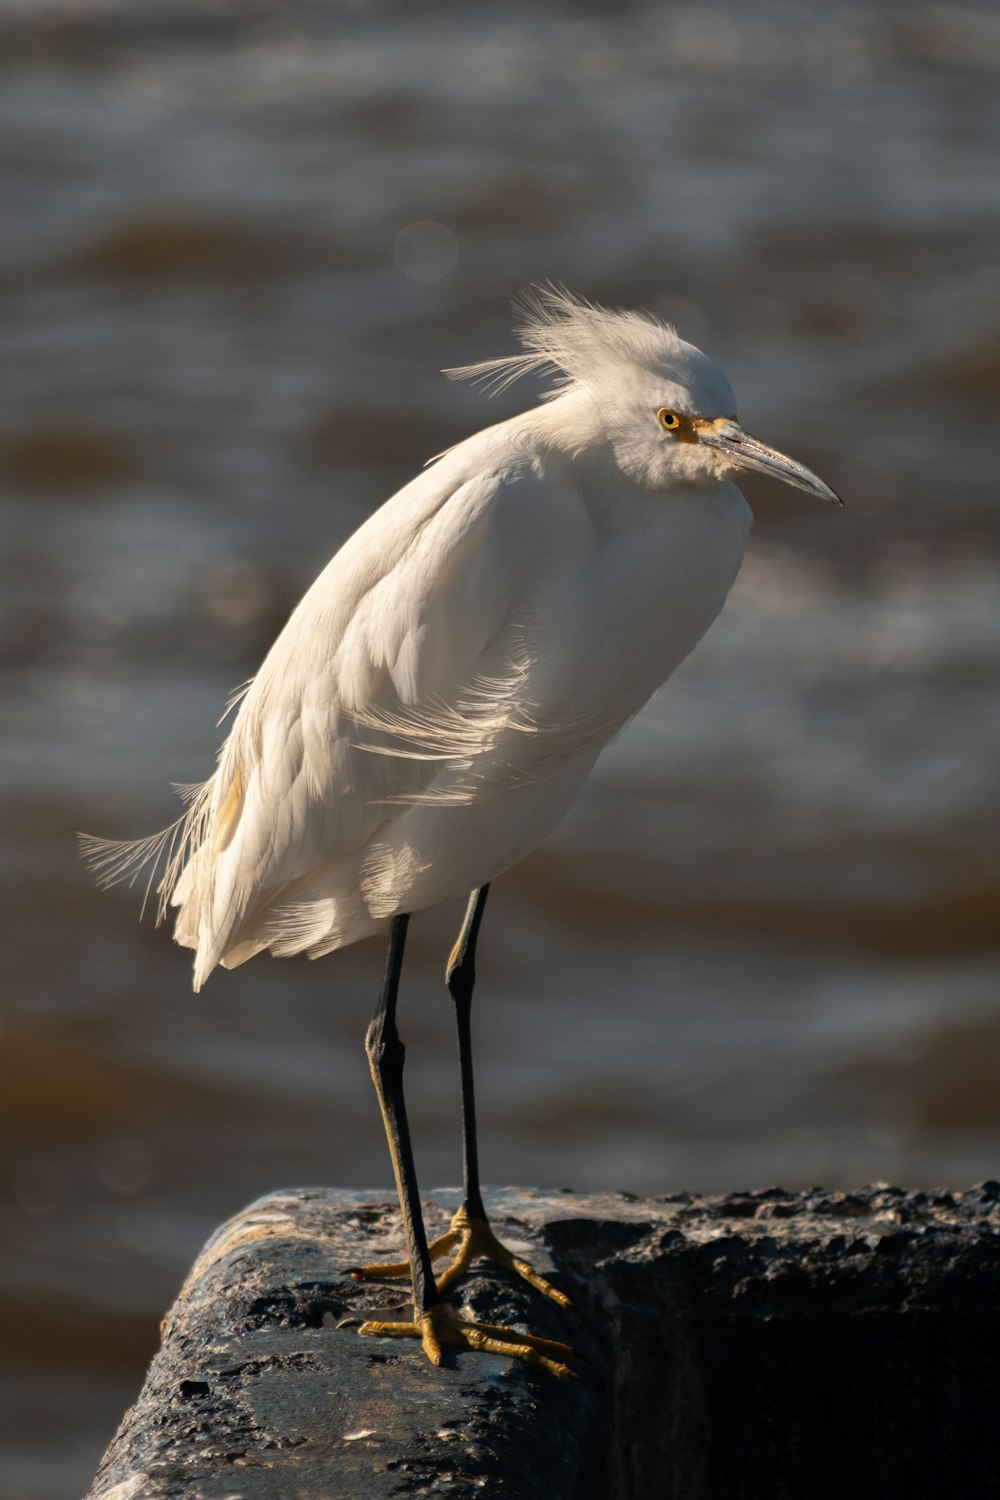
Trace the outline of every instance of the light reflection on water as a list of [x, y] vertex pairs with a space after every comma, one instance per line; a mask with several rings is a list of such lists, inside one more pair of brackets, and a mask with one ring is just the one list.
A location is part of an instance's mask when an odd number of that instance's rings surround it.
[[[5, 1383], [16, 1419], [7, 1493], [41, 1498], [79, 1491], [140, 1376], [159, 1315], [208, 1229], [254, 1194], [299, 1181], [386, 1185], [389, 1173], [360, 1047], [380, 957], [367, 943], [320, 964], [259, 961], [191, 996], [187, 955], [135, 920], [137, 896], [96, 894], [75, 862], [73, 829], [139, 834], [174, 816], [167, 785], [207, 774], [227, 693], [252, 671], [304, 585], [357, 523], [432, 452], [530, 398], [515, 392], [490, 406], [433, 371], [510, 348], [508, 297], [547, 274], [600, 299], [652, 306], [720, 359], [736, 385], [746, 426], [811, 463], [849, 499], [843, 516], [762, 484], [752, 488], [759, 529], [729, 609], [694, 658], [609, 752], [559, 835], [496, 888], [484, 934], [477, 1027], [484, 1169], [495, 1180], [654, 1190], [889, 1179], [960, 1184], [995, 1173], [1000, 1133], [996, 811], [1000, 618], [995, 451], [1000, 289], [996, 255], [997, 29], [988, 12], [832, 7], [805, 23], [780, 6], [521, 12], [360, 8], [350, 19], [288, 12], [255, 25], [193, 3], [171, 12], [128, 4], [0, 13], [0, 128], [20, 149], [7, 160], [1, 348], [11, 379], [0, 423], [3, 488], [4, 906], [10, 924], [3, 1009], [11, 1217], [1, 1293], [14, 1363]], [[455, 1182], [458, 1160], [450, 1015], [439, 977], [458, 910], [418, 920], [404, 1005], [411, 1104], [424, 1183]]]

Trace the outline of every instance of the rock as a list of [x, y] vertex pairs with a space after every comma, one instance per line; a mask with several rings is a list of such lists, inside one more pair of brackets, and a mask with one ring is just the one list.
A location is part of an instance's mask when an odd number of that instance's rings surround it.
[[[804, 1496], [986, 1496], [998, 1493], [995, 1431], [1000, 1389], [1000, 1185], [992, 1181], [966, 1193], [909, 1193], [883, 1185], [847, 1193], [769, 1189], [720, 1197], [676, 1196], [639, 1200], [623, 1195], [494, 1191], [486, 1199], [496, 1230], [574, 1296], [574, 1311], [562, 1311], [498, 1268], [480, 1264], [458, 1296], [477, 1318], [518, 1325], [574, 1345], [580, 1379], [569, 1387], [516, 1362], [463, 1351], [442, 1369], [430, 1367], [415, 1342], [360, 1339], [344, 1317], [406, 1300], [393, 1284], [355, 1282], [343, 1267], [399, 1255], [399, 1212], [380, 1195], [310, 1189], [270, 1195], [221, 1228], [205, 1247], [164, 1326], [164, 1344], [100, 1469], [90, 1500], [371, 1497], [428, 1492], [445, 1496], [669, 1497], [673, 1500], [790, 1500]], [[425, 1209], [432, 1235], [446, 1224], [457, 1195], [438, 1192]]]
[[[363, 1309], [409, 1306], [405, 1285], [354, 1281], [343, 1268], [365, 1260], [398, 1258], [399, 1214], [392, 1202], [366, 1194], [307, 1190], [268, 1196], [222, 1227], [203, 1250], [163, 1327], [163, 1341], [137, 1405], [128, 1413], [91, 1490], [94, 1500], [288, 1497], [382, 1497], [426, 1489], [457, 1496], [485, 1493], [542, 1500], [607, 1494], [601, 1465], [606, 1449], [606, 1380], [600, 1363], [571, 1386], [517, 1363], [467, 1351], [437, 1370], [425, 1359], [416, 1341], [361, 1339], [354, 1328], [337, 1328], [342, 1318]], [[568, 1315], [495, 1267], [470, 1276], [462, 1300], [484, 1320], [518, 1324], [552, 1338], [576, 1338], [589, 1322]], [[511, 1245], [521, 1243], [543, 1271], [551, 1270], [538, 1231], [525, 1231], [525, 1214], [500, 1211], [494, 1223]], [[426, 1210], [431, 1233], [445, 1229], [450, 1215], [435, 1202]], [[590, 1351], [599, 1348], [599, 1336], [591, 1331], [581, 1340]]]

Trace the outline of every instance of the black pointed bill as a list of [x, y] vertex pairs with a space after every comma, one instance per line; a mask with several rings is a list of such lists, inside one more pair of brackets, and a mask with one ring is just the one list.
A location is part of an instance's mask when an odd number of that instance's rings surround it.
[[827, 501], [842, 505], [839, 495], [807, 467], [756, 439], [734, 421], [726, 419], [696, 421], [694, 423], [699, 441], [723, 454], [736, 468], [763, 472]]

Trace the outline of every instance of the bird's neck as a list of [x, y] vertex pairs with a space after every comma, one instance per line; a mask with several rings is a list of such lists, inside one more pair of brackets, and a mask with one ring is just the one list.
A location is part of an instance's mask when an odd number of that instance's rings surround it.
[[622, 468], [616, 447], [594, 399], [587, 392], [573, 391], [534, 408], [521, 419], [523, 437], [540, 469], [565, 488], [576, 492], [589, 514], [596, 533], [608, 537], [631, 529], [661, 497], [633, 480]]

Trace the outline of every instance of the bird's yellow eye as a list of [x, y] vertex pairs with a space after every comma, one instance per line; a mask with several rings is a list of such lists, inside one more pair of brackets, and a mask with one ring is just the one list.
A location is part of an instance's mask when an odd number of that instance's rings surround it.
[[671, 409], [662, 408], [657, 411], [657, 418], [661, 426], [668, 431], [676, 431], [681, 425], [681, 419], [679, 415]]

